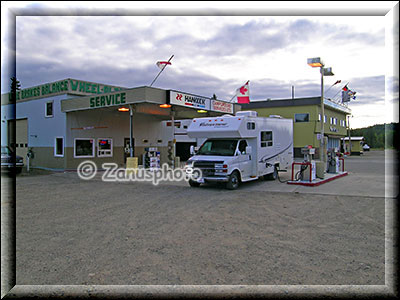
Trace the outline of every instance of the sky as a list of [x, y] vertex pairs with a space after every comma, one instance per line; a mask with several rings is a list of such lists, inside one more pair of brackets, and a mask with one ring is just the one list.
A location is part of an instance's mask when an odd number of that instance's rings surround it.
[[[327, 67], [331, 67], [335, 75], [324, 77], [325, 97], [340, 101], [341, 88], [346, 84], [351, 90], [356, 91], [356, 98], [347, 105], [353, 111], [349, 126], [356, 128], [398, 121], [398, 75], [393, 70], [393, 55], [398, 52], [398, 18], [393, 22], [393, 8], [397, 2], [261, 2], [230, 3], [228, 8], [220, 2], [122, 2], [112, 2], [112, 8], [108, 2], [8, 2], [2, 2], [2, 73], [2, 93], [8, 92], [9, 77], [7, 73], [13, 38], [16, 46], [16, 75], [23, 88], [63, 79], [70, 78], [126, 87], [148, 86], [160, 71], [155, 62], [168, 59], [174, 54], [171, 63], [152, 86], [157, 88], [170, 89], [210, 97], [215, 93], [220, 100], [231, 100], [237, 88], [249, 80], [251, 101], [292, 98], [292, 85], [295, 98], [321, 96], [321, 82], [319, 69], [307, 66], [307, 58], [321, 57]], [[7, 30], [8, 15], [11, 8], [16, 13], [15, 30]], [[340, 84], [332, 85], [340, 79]]]

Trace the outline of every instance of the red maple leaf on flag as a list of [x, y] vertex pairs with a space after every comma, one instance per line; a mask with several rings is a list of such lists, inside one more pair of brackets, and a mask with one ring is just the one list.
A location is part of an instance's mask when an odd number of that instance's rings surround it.
[[240, 93], [244, 95], [247, 90], [245, 87], [246, 86], [242, 86], [239, 91], [240, 91]]

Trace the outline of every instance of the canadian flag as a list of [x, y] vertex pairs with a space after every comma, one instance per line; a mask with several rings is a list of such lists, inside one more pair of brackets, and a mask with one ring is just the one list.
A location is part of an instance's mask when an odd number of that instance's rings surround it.
[[167, 65], [171, 65], [171, 62], [167, 61], [159, 61], [155, 64], [161, 69], [162, 69], [166, 67]]
[[237, 103], [245, 104], [250, 102], [249, 89], [249, 81], [247, 81], [245, 85], [241, 86], [236, 92], [237, 99]]

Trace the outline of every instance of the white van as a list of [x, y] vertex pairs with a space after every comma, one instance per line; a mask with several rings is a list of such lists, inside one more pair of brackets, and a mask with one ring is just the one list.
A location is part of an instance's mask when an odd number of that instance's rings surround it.
[[257, 112], [251, 111], [237, 112], [235, 116], [227, 115], [219, 117], [194, 118], [187, 131], [188, 136], [192, 138], [206, 138], [195, 154], [187, 161], [186, 166], [189, 174], [194, 167], [202, 170], [202, 175], [196, 179], [189, 180], [190, 187], [198, 187], [201, 183], [212, 182], [225, 182], [228, 189], [237, 189], [240, 183], [258, 179], [261, 175], [275, 180], [278, 175], [278, 170], [288, 169], [293, 161], [293, 121], [276, 116], [264, 117], [258, 117]]

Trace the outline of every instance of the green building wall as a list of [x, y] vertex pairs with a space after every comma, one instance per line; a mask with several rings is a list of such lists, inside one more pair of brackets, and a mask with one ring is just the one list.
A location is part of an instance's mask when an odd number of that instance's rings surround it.
[[[296, 156], [299, 156], [300, 149], [311, 144], [315, 148], [319, 148], [320, 143], [316, 135], [321, 132], [321, 123], [319, 120], [319, 115], [321, 110], [318, 105], [303, 105], [301, 106], [273, 107], [269, 108], [252, 108], [251, 110], [257, 111], [259, 117], [268, 117], [271, 115], [279, 115], [285, 118], [293, 119], [294, 145]], [[326, 136], [341, 138], [345, 137], [347, 135], [346, 120], [346, 114], [329, 108], [325, 105], [324, 110], [327, 119], [324, 125], [324, 132]], [[309, 113], [309, 122], [295, 122], [295, 114], [300, 114], [303, 113]], [[337, 119], [337, 125], [330, 124], [330, 118], [332, 117]], [[341, 121], [340, 120], [344, 121], [344, 125]]]

